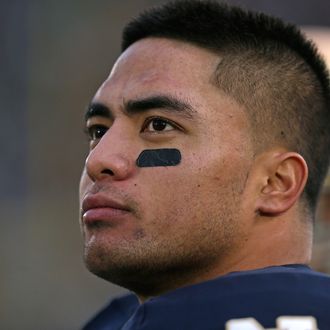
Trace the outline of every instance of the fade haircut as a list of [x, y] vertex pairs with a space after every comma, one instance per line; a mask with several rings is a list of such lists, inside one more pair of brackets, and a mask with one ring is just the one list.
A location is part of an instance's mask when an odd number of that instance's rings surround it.
[[308, 41], [294, 25], [286, 24], [279, 19], [259, 13], [255, 13], [213, 1], [192, 1], [169, 2], [161, 6], [152, 8], [144, 12], [127, 24], [123, 32], [122, 51], [142, 38], [157, 37], [180, 40], [206, 49], [219, 55], [219, 63], [213, 78], [215, 84], [245, 108], [248, 114], [256, 154], [272, 146], [282, 146], [302, 155], [308, 164], [309, 175], [304, 194], [311, 212], [314, 212], [319, 192], [329, 165], [330, 125], [330, 89], [329, 78], [325, 64], [312, 42]]

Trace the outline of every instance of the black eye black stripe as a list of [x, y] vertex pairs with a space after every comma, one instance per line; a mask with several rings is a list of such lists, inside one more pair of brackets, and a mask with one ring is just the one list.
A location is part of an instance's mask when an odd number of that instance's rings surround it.
[[136, 163], [138, 167], [147, 167], [168, 166], [174, 166], [178, 165], [181, 161], [181, 154], [179, 150], [177, 149], [168, 149], [164, 148], [166, 149], [147, 149], [142, 151], [137, 159]]

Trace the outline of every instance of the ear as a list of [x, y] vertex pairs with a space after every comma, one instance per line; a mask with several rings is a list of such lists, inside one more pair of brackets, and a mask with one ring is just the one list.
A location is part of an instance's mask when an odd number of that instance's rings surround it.
[[299, 198], [305, 186], [308, 175], [308, 170], [306, 162], [302, 156], [294, 152], [284, 152], [280, 153], [270, 153], [263, 163], [263, 176], [262, 183], [257, 202], [257, 210], [259, 214], [274, 216], [284, 212], [291, 208]]

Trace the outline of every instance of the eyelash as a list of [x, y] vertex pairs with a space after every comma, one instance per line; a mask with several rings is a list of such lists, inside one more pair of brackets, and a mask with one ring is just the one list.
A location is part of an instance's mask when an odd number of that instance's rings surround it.
[[[174, 128], [172, 129], [177, 129], [182, 130], [182, 128], [176, 123], [169, 119], [157, 116], [155, 116], [147, 118], [142, 126], [141, 131], [141, 133], [145, 132], [145, 130], [153, 121], [157, 120], [162, 121], [167, 124], [171, 125]], [[156, 134], [164, 132], [165, 131], [158, 131], [154, 130], [156, 131], [149, 131], [149, 133]]]
[[[85, 134], [87, 135], [88, 139], [90, 142], [101, 139], [102, 137], [106, 132], [109, 128], [107, 126], [99, 124], [95, 124], [85, 128]], [[146, 133], [145, 130], [154, 120], [158, 120], [162, 121], [167, 124], [172, 125], [173, 129], [184, 130], [181, 126], [174, 122], [168, 119], [162, 117], [156, 116], [152, 117], [150, 117], [145, 120], [143, 124], [140, 132], [142, 133]], [[154, 130], [156, 131], [150, 131], [147, 133], [155, 134], [159, 134], [165, 131], [160, 130], [160, 131]], [[99, 134], [98, 137], [94, 135]]]
[[[96, 124], [85, 128], [85, 133], [87, 136], [89, 141], [94, 141], [100, 139], [105, 134], [108, 129], [108, 127], [104, 125]], [[97, 134], [98, 129], [103, 131], [100, 136], [95, 137], [94, 135]]]

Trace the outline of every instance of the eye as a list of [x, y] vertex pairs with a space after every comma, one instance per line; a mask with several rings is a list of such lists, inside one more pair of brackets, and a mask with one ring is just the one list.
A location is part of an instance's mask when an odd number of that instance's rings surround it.
[[143, 127], [142, 131], [147, 132], [161, 132], [174, 130], [176, 127], [176, 125], [171, 121], [158, 117], [155, 117], [147, 119]]
[[101, 139], [103, 135], [107, 132], [108, 128], [108, 127], [101, 125], [93, 125], [91, 126], [86, 128], [86, 133], [90, 141], [93, 141]]

